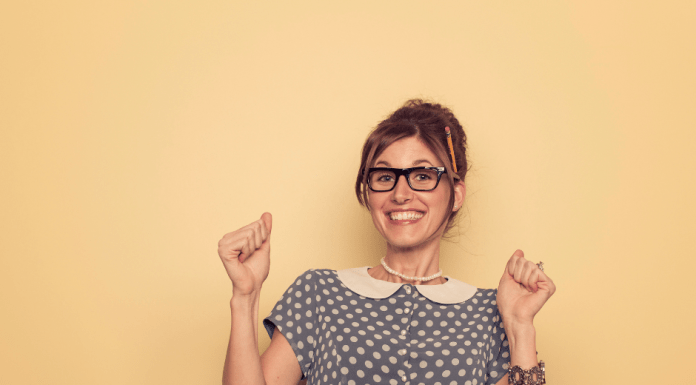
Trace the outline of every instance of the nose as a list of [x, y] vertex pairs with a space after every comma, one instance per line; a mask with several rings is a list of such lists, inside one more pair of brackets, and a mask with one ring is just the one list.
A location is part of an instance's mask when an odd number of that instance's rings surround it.
[[392, 201], [396, 203], [401, 204], [405, 203], [411, 200], [412, 198], [413, 191], [408, 184], [405, 174], [398, 177], [397, 182], [395, 187], [392, 191]]

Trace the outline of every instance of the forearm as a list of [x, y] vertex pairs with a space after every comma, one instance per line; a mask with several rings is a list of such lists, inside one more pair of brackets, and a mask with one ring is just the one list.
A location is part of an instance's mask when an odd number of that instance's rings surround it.
[[510, 366], [518, 365], [525, 370], [537, 365], [536, 342], [536, 332], [533, 324], [517, 325], [505, 325], [505, 328], [510, 346]]
[[[505, 323], [504, 327], [506, 332], [509, 345], [510, 355], [510, 367], [517, 366], [526, 370], [531, 368], [537, 365], [536, 342], [536, 332], [533, 324], [511, 324]], [[496, 384], [508, 384], [508, 373]]]
[[231, 328], [230, 339], [223, 374], [223, 385], [243, 384], [258, 385], [265, 384], [258, 348], [258, 316], [259, 296], [257, 294], [248, 296], [234, 296], [230, 302], [231, 310]]

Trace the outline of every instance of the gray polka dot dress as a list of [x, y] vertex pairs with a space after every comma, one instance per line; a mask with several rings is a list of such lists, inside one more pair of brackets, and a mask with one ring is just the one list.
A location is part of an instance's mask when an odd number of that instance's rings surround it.
[[328, 384], [360, 385], [364, 384], [417, 385], [423, 384], [462, 385], [495, 384], [506, 374], [509, 363], [509, 347], [497, 306], [495, 289], [479, 289], [451, 278], [443, 285], [419, 285], [401, 284], [376, 280], [367, 273], [368, 267], [340, 271], [313, 269], [304, 273], [289, 287], [263, 322], [270, 337], [276, 328], [285, 336], [295, 353], [303, 375], [311, 385]]

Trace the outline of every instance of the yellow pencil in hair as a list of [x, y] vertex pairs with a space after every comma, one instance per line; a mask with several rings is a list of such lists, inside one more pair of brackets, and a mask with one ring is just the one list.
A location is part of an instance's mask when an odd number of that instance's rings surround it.
[[452, 141], [451, 136], [450, 128], [446, 126], [445, 131], [446, 129], [446, 135], [452, 159], [452, 163], [453, 167], [455, 173], [459, 171], [457, 169], [455, 155]]

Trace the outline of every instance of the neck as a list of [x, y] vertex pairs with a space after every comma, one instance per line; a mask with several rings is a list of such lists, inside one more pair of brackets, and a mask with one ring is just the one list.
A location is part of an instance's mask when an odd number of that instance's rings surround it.
[[[426, 277], [435, 274], [440, 270], [439, 265], [439, 255], [440, 247], [439, 242], [435, 242], [425, 247], [421, 247], [404, 249], [388, 245], [385, 260], [386, 264], [392, 269], [407, 276], [414, 277]], [[380, 265], [369, 270], [369, 273], [373, 278], [391, 282], [430, 285], [444, 284], [447, 281], [442, 277], [437, 278], [426, 282], [416, 281], [406, 281], [399, 277], [389, 273]]]

